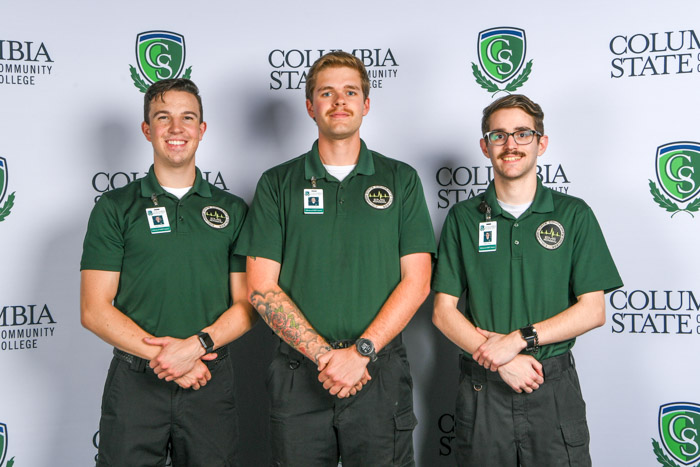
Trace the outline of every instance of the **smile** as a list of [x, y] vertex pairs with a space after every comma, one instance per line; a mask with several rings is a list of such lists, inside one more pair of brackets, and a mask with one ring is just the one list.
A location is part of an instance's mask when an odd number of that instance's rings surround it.
[[186, 142], [182, 140], [166, 140], [166, 143], [170, 145], [175, 145], [177, 146], [186, 144]]

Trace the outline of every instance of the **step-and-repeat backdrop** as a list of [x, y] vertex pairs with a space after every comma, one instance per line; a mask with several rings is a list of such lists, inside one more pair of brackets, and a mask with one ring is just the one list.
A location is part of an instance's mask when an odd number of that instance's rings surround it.
[[[211, 183], [251, 201], [256, 181], [263, 170], [309, 150], [318, 132], [305, 111], [303, 87], [310, 64], [321, 55], [335, 49], [347, 50], [363, 60], [371, 78], [371, 109], [360, 132], [370, 148], [413, 165], [420, 174], [437, 236], [450, 207], [485, 190], [493, 171], [479, 149], [481, 110], [497, 97], [522, 92], [543, 106], [550, 146], [539, 161], [538, 173], [546, 187], [585, 199], [595, 211], [626, 285], [606, 296], [607, 324], [579, 339], [574, 350], [587, 403], [594, 465], [695, 466], [700, 462], [700, 351], [700, 235], [700, 4], [692, 1], [554, 2], [354, 2], [187, 2], [183, 0], [106, 2], [29, 0], [3, 3], [0, 28], [0, 467], [91, 466], [97, 453], [100, 399], [112, 348], [79, 325], [79, 260], [89, 212], [99, 196], [144, 175], [152, 161], [152, 149], [141, 133], [143, 90], [156, 79], [188, 76], [201, 87], [208, 130], [197, 154], [198, 165]], [[457, 381], [457, 349], [430, 324], [432, 295], [405, 331], [414, 380], [418, 425], [414, 436], [418, 466], [454, 465], [454, 398]], [[267, 404], [263, 379], [275, 339], [264, 324], [260, 323], [234, 345], [244, 466], [262, 466], [268, 463]]]

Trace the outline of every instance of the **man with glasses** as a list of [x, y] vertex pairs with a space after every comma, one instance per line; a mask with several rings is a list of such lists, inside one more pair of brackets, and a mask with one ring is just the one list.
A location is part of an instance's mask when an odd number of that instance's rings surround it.
[[[545, 466], [591, 465], [585, 409], [571, 352], [576, 337], [605, 323], [605, 294], [623, 285], [592, 210], [582, 200], [545, 188], [537, 176], [537, 158], [545, 152], [548, 144], [541, 107], [523, 95], [510, 95], [493, 102], [483, 111], [481, 149], [493, 166], [494, 180], [483, 194], [454, 205], [447, 217], [443, 229], [432, 287], [436, 292], [433, 319], [436, 326], [463, 351], [460, 360], [461, 377], [456, 406], [456, 453], [458, 466]], [[457, 304], [461, 295], [466, 294], [465, 315], [458, 310]]]

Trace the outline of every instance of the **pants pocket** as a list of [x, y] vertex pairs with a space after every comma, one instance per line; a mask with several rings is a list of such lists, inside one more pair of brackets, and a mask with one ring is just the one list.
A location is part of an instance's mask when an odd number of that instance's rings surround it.
[[395, 429], [395, 437], [394, 466], [411, 466], [415, 465], [413, 450], [413, 442], [412, 437], [414, 428], [417, 426], [417, 419], [413, 411], [412, 406], [394, 415]]
[[592, 466], [589, 452], [590, 437], [586, 419], [561, 423], [561, 429], [569, 459], [569, 466], [574, 467]]

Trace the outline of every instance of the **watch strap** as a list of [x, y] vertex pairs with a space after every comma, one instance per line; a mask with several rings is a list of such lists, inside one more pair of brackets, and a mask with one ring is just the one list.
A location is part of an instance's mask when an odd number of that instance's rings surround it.
[[214, 351], [214, 343], [212, 339], [208, 333], [199, 331], [197, 334], [199, 341], [205, 350], [205, 354], [208, 354]]

